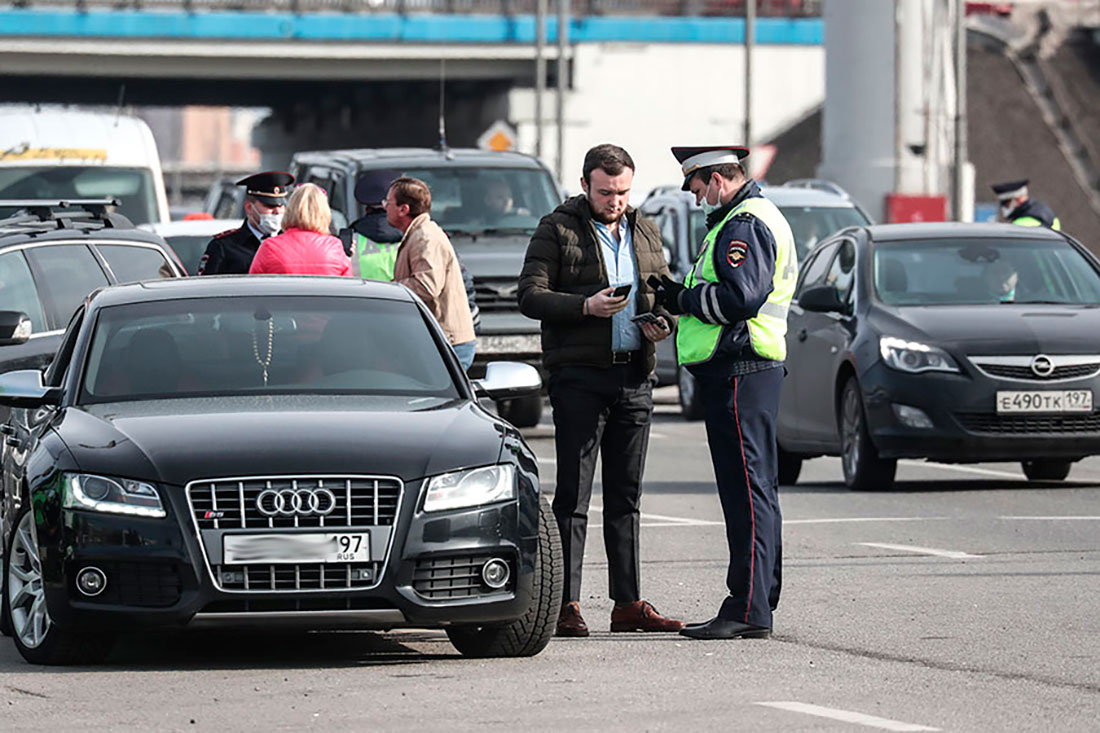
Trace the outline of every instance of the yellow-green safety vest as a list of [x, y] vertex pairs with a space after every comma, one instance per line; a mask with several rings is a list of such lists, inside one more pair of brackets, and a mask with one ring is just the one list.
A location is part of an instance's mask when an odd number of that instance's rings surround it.
[[[685, 286], [691, 288], [699, 282], [717, 283], [713, 250], [718, 234], [732, 217], [745, 213], [755, 216], [768, 228], [776, 243], [777, 249], [772, 291], [756, 316], [747, 322], [751, 345], [756, 354], [765, 358], [780, 361], [786, 358], [786, 346], [787, 316], [798, 276], [797, 256], [792, 232], [788, 223], [777, 207], [764, 197], [747, 198], [734, 208], [717, 224], [708, 231], [694, 267], [685, 279]], [[715, 354], [722, 332], [722, 325], [707, 323], [689, 314], [684, 314], [679, 321], [676, 345], [680, 365], [690, 365], [708, 361]]]
[[355, 236], [355, 244], [359, 259], [360, 276], [364, 279], [384, 281], [393, 281], [399, 242], [389, 243], [377, 243], [356, 231]]
[[[1043, 222], [1035, 217], [1029, 216], [1023, 216], [1013, 220], [1012, 223], [1020, 226], [1037, 227], [1043, 226]], [[1054, 217], [1051, 227], [1052, 230], [1057, 231], [1061, 231], [1060, 220], [1056, 217]]]

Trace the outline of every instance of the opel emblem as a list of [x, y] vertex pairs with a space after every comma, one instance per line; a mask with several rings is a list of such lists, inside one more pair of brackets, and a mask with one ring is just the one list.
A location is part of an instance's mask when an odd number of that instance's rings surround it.
[[1041, 354], [1034, 357], [1029, 366], [1035, 375], [1042, 378], [1049, 377], [1053, 372], [1055, 367], [1050, 357]]
[[303, 488], [289, 489], [267, 489], [259, 494], [255, 503], [257, 510], [262, 514], [269, 517], [316, 516], [326, 516], [336, 509], [337, 500], [333, 492], [327, 488], [307, 489]]

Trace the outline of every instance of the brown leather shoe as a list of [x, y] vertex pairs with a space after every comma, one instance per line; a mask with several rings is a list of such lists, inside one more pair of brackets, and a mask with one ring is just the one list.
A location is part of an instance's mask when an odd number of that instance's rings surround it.
[[612, 612], [610, 628], [611, 632], [679, 632], [685, 624], [681, 621], [661, 616], [649, 602], [641, 600], [635, 602], [623, 604], [616, 604]]
[[557, 624], [556, 632], [556, 636], [563, 637], [589, 637], [589, 630], [579, 610], [579, 602], [568, 602], [562, 605]]

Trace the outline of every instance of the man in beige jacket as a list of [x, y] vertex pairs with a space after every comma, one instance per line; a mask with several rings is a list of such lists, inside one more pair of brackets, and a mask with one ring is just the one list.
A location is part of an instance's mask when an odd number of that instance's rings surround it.
[[447, 235], [430, 217], [431, 193], [426, 183], [416, 178], [400, 177], [390, 185], [384, 203], [388, 223], [403, 233], [394, 269], [394, 281], [406, 286], [422, 299], [443, 329], [464, 369], [469, 369], [474, 357], [476, 343], [472, 318], [458, 260]]

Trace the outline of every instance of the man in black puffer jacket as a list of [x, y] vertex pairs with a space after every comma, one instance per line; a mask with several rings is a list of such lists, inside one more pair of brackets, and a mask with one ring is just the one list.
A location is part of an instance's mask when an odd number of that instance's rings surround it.
[[615, 601], [610, 631], [679, 631], [682, 622], [660, 616], [652, 605], [640, 598], [638, 542], [642, 475], [651, 419], [655, 343], [671, 335], [675, 321], [665, 310], [654, 308], [654, 294], [646, 279], [669, 274], [660, 236], [654, 224], [628, 205], [635, 165], [627, 152], [616, 145], [599, 145], [586, 154], [581, 184], [585, 194], [567, 200], [541, 221], [530, 242], [519, 282], [518, 300], [523, 314], [542, 322], [542, 345], [555, 426], [557, 477], [553, 508], [561, 534], [567, 572], [557, 631], [558, 636], [587, 636], [589, 631], [578, 609], [588, 509], [597, 454], [602, 450], [604, 538], [609, 564], [610, 597]]

